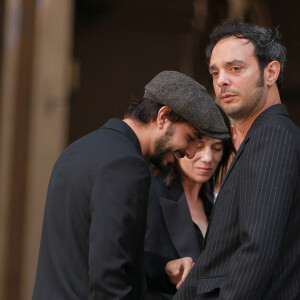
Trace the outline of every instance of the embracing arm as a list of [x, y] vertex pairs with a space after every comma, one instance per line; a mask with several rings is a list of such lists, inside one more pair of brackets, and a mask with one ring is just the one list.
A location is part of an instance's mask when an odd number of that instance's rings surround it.
[[[89, 299], [139, 299], [139, 294], [138, 289], [141, 289], [142, 275], [143, 246], [148, 194], [150, 183], [150, 173], [147, 165], [141, 156], [135, 155], [131, 155], [113, 161], [107, 164], [98, 176], [92, 192], [90, 209], [91, 215], [89, 262], [90, 283], [89, 286], [90, 294]], [[135, 284], [134, 290], [133, 283]]]

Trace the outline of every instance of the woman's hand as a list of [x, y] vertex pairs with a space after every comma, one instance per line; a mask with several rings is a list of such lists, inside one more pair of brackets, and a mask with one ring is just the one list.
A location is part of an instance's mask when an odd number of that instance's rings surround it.
[[166, 266], [165, 270], [170, 279], [171, 282], [176, 285], [176, 289], [178, 290], [181, 286], [192, 268], [194, 264], [193, 259], [190, 257], [183, 257], [185, 258], [180, 258], [175, 260], [169, 261]]

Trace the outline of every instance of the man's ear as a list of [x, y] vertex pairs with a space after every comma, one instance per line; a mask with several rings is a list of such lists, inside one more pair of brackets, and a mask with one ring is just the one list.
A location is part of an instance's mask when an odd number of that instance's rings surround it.
[[275, 83], [279, 75], [280, 71], [280, 63], [277, 61], [271, 61], [267, 66], [265, 69], [266, 79], [267, 86], [270, 87]]
[[163, 129], [165, 125], [169, 122], [169, 120], [167, 116], [167, 114], [171, 112], [171, 110], [168, 106], [164, 106], [159, 109], [156, 121], [159, 129]]

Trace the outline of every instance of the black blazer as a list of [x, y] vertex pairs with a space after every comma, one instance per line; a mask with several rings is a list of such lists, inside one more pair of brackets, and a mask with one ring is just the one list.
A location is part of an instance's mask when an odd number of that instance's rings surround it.
[[143, 283], [142, 268], [144, 237], [147, 203], [151, 177], [149, 168], [142, 156], [139, 142], [135, 134], [127, 124], [117, 119], [111, 119], [100, 129], [78, 140], [68, 147], [59, 158], [54, 167], [49, 184], [46, 203], [37, 272], [33, 296], [33, 300], [99, 299], [103, 300], [116, 299], [129, 299], [141, 300]]
[[208, 299], [255, 300], [300, 299], [300, 131], [290, 120], [283, 104], [278, 104], [267, 109], [253, 123], [237, 153], [221, 187], [209, 224], [203, 251], [188, 277], [173, 299], [180, 300]]
[[[188, 205], [186, 200], [180, 180], [176, 180], [170, 187], [166, 187], [161, 178], [152, 177], [151, 186], [149, 194], [149, 198], [147, 218], [147, 226], [145, 240], [145, 250], [157, 253], [157, 254], [174, 259], [187, 256], [192, 257], [195, 262], [202, 250], [202, 242], [203, 238], [200, 230], [196, 232], [195, 226], [192, 220]], [[203, 197], [203, 201], [206, 214], [208, 218], [212, 210], [213, 204], [213, 194], [209, 190], [207, 184]], [[159, 295], [155, 293], [148, 292], [146, 299], [152, 300], [161, 299], [172, 299], [171, 295]], [[173, 294], [177, 290], [173, 288]], [[200, 240], [198, 235], [201, 235]]]

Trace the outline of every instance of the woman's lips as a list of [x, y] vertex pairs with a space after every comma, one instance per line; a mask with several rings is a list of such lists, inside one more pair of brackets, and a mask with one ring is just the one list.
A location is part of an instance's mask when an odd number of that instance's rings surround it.
[[204, 173], [208, 173], [211, 172], [212, 169], [210, 168], [200, 167], [196, 168]]

